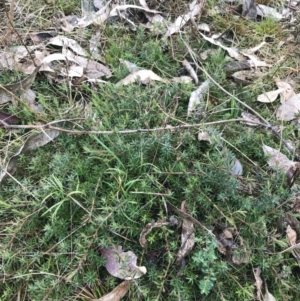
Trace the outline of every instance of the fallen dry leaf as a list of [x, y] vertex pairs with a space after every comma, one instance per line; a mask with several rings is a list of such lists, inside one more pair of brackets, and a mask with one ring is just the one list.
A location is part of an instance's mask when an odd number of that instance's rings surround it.
[[278, 89], [273, 91], [269, 91], [258, 96], [257, 100], [261, 102], [268, 103], [270, 103], [276, 100], [279, 94], [280, 96], [280, 100], [282, 104], [283, 104], [292, 97], [296, 95], [293, 89], [289, 83], [283, 81], [277, 80], [276, 81], [276, 82]]
[[8, 124], [19, 124], [21, 121], [18, 117], [13, 115], [2, 112], [0, 112], [0, 120], [3, 122], [2, 124], [0, 121], [0, 126], [3, 127], [3, 124], [4, 123]]
[[256, 79], [262, 76], [263, 74], [263, 72], [258, 69], [254, 69], [252, 70], [243, 70], [235, 72], [232, 74], [231, 75], [235, 82], [242, 84], [247, 85], [252, 83], [254, 79]]
[[277, 12], [277, 10], [273, 8], [262, 4], [258, 4], [257, 7], [257, 15], [263, 18], [266, 17], [270, 17], [279, 21], [280, 20], [282, 19], [282, 15], [281, 14]]
[[166, 219], [160, 220], [156, 222], [152, 221], [154, 222], [149, 223], [145, 226], [141, 232], [139, 240], [141, 246], [144, 248], [147, 246], [147, 242], [146, 237], [152, 230], [154, 228], [159, 228], [163, 226], [173, 226], [178, 225], [178, 220], [173, 216], [171, 216], [168, 222]]
[[275, 170], [278, 168], [287, 173], [288, 172], [290, 168], [297, 168], [296, 162], [289, 160], [286, 155], [282, 154], [279, 150], [274, 149], [266, 145], [263, 145], [263, 150], [265, 155], [269, 157], [268, 160], [268, 164], [271, 168]]
[[257, 12], [256, 5], [254, 0], [243, 0], [242, 15], [243, 16], [246, 18], [251, 20], [255, 20], [257, 16]]
[[208, 132], [204, 131], [200, 130], [202, 131], [199, 131], [197, 138], [198, 138], [198, 141], [206, 141], [210, 143], [211, 143], [211, 140], [209, 135]]
[[291, 246], [295, 245], [297, 240], [297, 235], [296, 231], [292, 229], [290, 225], [287, 225], [286, 233], [289, 244]]
[[206, 60], [209, 56], [215, 55], [217, 53], [217, 49], [208, 49], [200, 53], [200, 57], [202, 60]]
[[47, 45], [51, 45], [60, 46], [64, 48], [69, 48], [74, 52], [79, 55], [83, 56], [87, 56], [88, 55], [86, 51], [73, 39], [68, 38], [64, 36], [59, 35], [57, 36], [52, 38], [48, 41]]
[[[154, 29], [156, 34], [163, 34], [167, 29], [167, 21], [159, 14], [152, 14], [145, 12], [145, 15], [149, 22], [145, 25], [145, 28], [147, 28], [153, 31]], [[149, 10], [149, 8], [145, 0], [139, 0], [140, 5], [144, 8], [148, 10]]]
[[259, 266], [258, 268], [254, 268], [253, 270], [254, 278], [255, 276], [255, 281], [254, 286], [256, 287], [257, 293], [257, 300], [259, 300], [260, 301], [262, 296], [262, 288], [263, 282], [261, 278], [261, 270]]
[[127, 60], [119, 59], [120, 62], [125, 65], [129, 72], [132, 73], [138, 71], [143, 69], [141, 68], [135, 64]]
[[293, 96], [285, 102], [277, 109], [276, 113], [276, 117], [281, 120], [288, 121], [295, 119], [300, 110], [300, 94], [297, 94]]
[[2, 170], [0, 174], [0, 183], [1, 185], [8, 176], [9, 173], [11, 175], [15, 173], [17, 166], [17, 162], [18, 158], [21, 154], [25, 154], [36, 149], [45, 145], [52, 141], [59, 135], [59, 131], [55, 130], [44, 130], [43, 132], [39, 134], [35, 134], [29, 137], [21, 148], [11, 157], [6, 165]]
[[261, 94], [257, 97], [257, 101], [265, 103], [270, 103], [276, 100], [280, 93], [283, 92], [283, 89], [276, 89], [278, 90], [271, 91]]
[[[109, 69], [104, 65], [92, 60], [87, 59], [87, 58], [76, 55], [69, 50], [65, 50], [64, 53], [55, 53], [48, 56], [43, 59], [43, 65], [41, 66], [41, 70], [55, 73], [56, 75], [59, 74], [62, 76], [76, 77], [80, 77], [84, 75], [88, 80], [94, 79], [98, 79], [104, 76], [107, 78], [111, 77], [112, 75]], [[66, 61], [67, 63], [65, 67], [55, 68], [53, 64], [56, 61]], [[72, 62], [78, 65], [72, 65], [71, 62]]]
[[105, 266], [108, 272], [115, 277], [125, 280], [137, 279], [143, 276], [147, 271], [145, 267], [141, 266], [142, 267], [137, 266], [137, 257], [132, 251], [124, 252], [123, 253], [121, 245], [118, 249], [112, 248], [101, 248], [99, 249], [102, 255], [106, 261]]
[[130, 74], [123, 79], [116, 83], [116, 86], [125, 85], [132, 84], [130, 83], [138, 82], [144, 84], [150, 84], [151, 81], [159, 81], [167, 83], [168, 81], [162, 78], [150, 70], [139, 70]]
[[91, 299], [91, 301], [119, 301], [125, 296], [128, 291], [130, 287], [131, 281], [124, 281], [121, 283], [109, 293], [99, 299]]
[[233, 256], [232, 255], [232, 250], [237, 248], [233, 240], [233, 235], [230, 229], [226, 228], [224, 228], [221, 233], [216, 233], [217, 248], [220, 253], [229, 257]]
[[100, 43], [101, 38], [101, 34], [100, 30], [97, 30], [95, 34], [92, 35], [89, 41], [89, 47], [91, 55], [94, 59], [100, 59], [101, 57], [101, 50], [100, 52], [101, 45], [101, 41]]
[[[194, 246], [195, 242], [194, 224], [188, 219], [183, 219], [182, 227], [181, 242], [181, 246], [177, 254], [176, 264], [181, 264], [185, 257], [190, 253]], [[182, 201], [181, 206], [181, 211], [185, 213], [189, 213], [188, 212], [186, 201]]]
[[296, 95], [296, 92], [295, 94], [294, 90], [290, 84], [284, 81], [277, 79], [276, 82], [277, 87], [280, 89], [282, 89], [282, 92], [280, 92], [280, 101], [282, 104], [292, 97]]
[[241, 121], [246, 123], [247, 125], [252, 126], [256, 126], [260, 124], [261, 123], [259, 119], [250, 113], [246, 112], [242, 112], [241, 116], [243, 120], [241, 120]]
[[234, 164], [232, 168], [231, 169], [232, 174], [234, 175], [241, 176], [243, 173], [243, 167], [240, 161], [236, 158], [234, 158]]
[[276, 301], [275, 297], [268, 291], [267, 291], [264, 297], [264, 301]]
[[250, 54], [254, 54], [256, 52], [266, 44], [266, 42], [264, 41], [262, 42], [258, 45], [254, 47], [248, 49], [244, 52], [242, 53]]
[[[253, 53], [253, 51], [257, 51], [258, 49], [264, 45], [264, 43], [262, 43], [258, 46], [253, 48], [248, 51], [247, 50], [242, 52], [239, 49], [233, 48], [228, 47], [222, 44], [221, 42], [209, 37], [205, 36], [204, 34], [200, 33], [201, 36], [207, 41], [217, 46], [218, 46], [227, 52], [229, 56], [245, 64], [249, 65], [249, 67], [256, 67], [254, 68], [261, 67], [269, 67], [270, 65], [265, 62], [258, 59]], [[246, 60], [246, 57], [250, 58], [248, 59], [250, 60]], [[242, 69], [237, 69], [239, 70], [234, 70], [232, 71], [237, 71]], [[241, 68], [244, 69], [246, 68]]]
[[207, 41], [214, 45], [218, 46], [224, 50], [233, 58], [239, 61], [244, 61], [245, 59], [245, 58], [240, 52], [238, 49], [228, 47], [222, 44], [221, 42], [209, 37], [205, 36], [204, 34], [200, 33], [203, 38]]
[[41, 112], [43, 111], [43, 107], [39, 104], [36, 104], [35, 99], [36, 99], [36, 95], [34, 91], [30, 89], [28, 89], [25, 93], [20, 96], [21, 100], [28, 104], [29, 107], [34, 111]]
[[210, 84], [210, 80], [207, 80], [201, 84], [196, 90], [191, 93], [188, 106], [187, 112], [187, 116], [190, 116], [197, 106], [201, 105], [201, 104], [203, 101], [204, 96], [208, 93], [209, 86]]
[[191, 78], [194, 80], [195, 84], [198, 84], [199, 82], [198, 77], [194, 69], [191, 65], [187, 60], [183, 60], [182, 64], [188, 72]]
[[[98, 10], [102, 9], [105, 5], [106, 1], [102, 0], [94, 0], [93, 3], [96, 9], [97, 8]], [[91, 1], [87, 1], [88, 3]]]
[[210, 28], [209, 24], [205, 23], [202, 23], [197, 26], [198, 30], [209, 33], [210, 32]]
[[183, 76], [179, 77], [175, 77], [171, 78], [171, 80], [170, 81], [174, 83], [189, 83], [193, 82], [193, 79], [189, 76]]
[[177, 18], [168, 28], [167, 32], [165, 33], [164, 37], [168, 37], [177, 32], [192, 18], [200, 13], [203, 6], [204, 1], [200, 0], [193, 0], [189, 5], [189, 11], [185, 13], [185, 14], [178, 17]]

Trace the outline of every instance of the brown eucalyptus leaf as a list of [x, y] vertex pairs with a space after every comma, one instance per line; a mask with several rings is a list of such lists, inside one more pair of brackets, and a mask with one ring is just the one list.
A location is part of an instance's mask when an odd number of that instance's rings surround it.
[[210, 80], [208, 79], [199, 86], [196, 90], [191, 93], [188, 105], [187, 114], [187, 116], [190, 116], [192, 112], [196, 109], [196, 107], [204, 103], [204, 101], [203, 99], [208, 92], [210, 83]]
[[[2, 112], [0, 112], [0, 120], [7, 124], [19, 124], [21, 121], [18, 117], [13, 115]], [[3, 126], [2, 122], [1, 124], [0, 122], [0, 126]]]
[[141, 68], [135, 64], [127, 60], [119, 59], [120, 62], [125, 65], [129, 72], [132, 73], [138, 71], [143, 69]]
[[273, 169], [275, 170], [278, 168], [287, 173], [291, 167], [296, 169], [297, 168], [296, 163], [298, 162], [294, 162], [288, 159], [286, 155], [282, 154], [279, 150], [274, 149], [266, 145], [263, 145], [263, 150], [265, 155], [269, 157], [268, 161], [268, 165]]
[[243, 120], [241, 121], [244, 122], [248, 125], [251, 126], [256, 126], [260, 124], [261, 123], [259, 119], [250, 113], [246, 112], [242, 112], [241, 116]]
[[108, 272], [113, 276], [121, 279], [128, 280], [137, 279], [143, 276], [147, 271], [145, 267], [141, 266], [142, 267], [137, 266], [137, 257], [132, 251], [124, 252], [123, 253], [121, 245], [118, 249], [114, 248], [101, 248], [99, 249], [102, 255], [106, 261], [105, 266]]
[[224, 50], [229, 54], [229, 56], [239, 61], [244, 61], [245, 59], [245, 57], [241, 54], [239, 50], [235, 48], [231, 48], [224, 45], [221, 42], [209, 37], [205, 36], [204, 34], [200, 33], [201, 36], [207, 41], [214, 45], [218, 46]]
[[99, 299], [91, 299], [91, 301], [119, 301], [125, 296], [128, 291], [130, 287], [131, 281], [124, 281], [121, 283], [109, 293]]
[[294, 185], [295, 181], [295, 179], [299, 176], [300, 172], [300, 164], [299, 162], [295, 162], [295, 165], [290, 167], [286, 174], [287, 174], [287, 179], [289, 187], [292, 187]]
[[[63, 76], [75, 77], [79, 77], [83, 76], [83, 75], [89, 79], [96, 79], [100, 78], [104, 76], [108, 78], [112, 76], [111, 71], [107, 67], [100, 63], [93, 60], [90, 60], [82, 56], [76, 55], [69, 50], [65, 50], [64, 53], [57, 53], [51, 54], [43, 59], [43, 64], [41, 70], [45, 71], [54, 72]], [[67, 61], [66, 67], [61, 68], [61, 65], [57, 71], [53, 66], [54, 61]]]
[[269, 6], [264, 5], [262, 4], [258, 4], [257, 7], [257, 15], [263, 18], [268, 17], [278, 20], [278, 21], [282, 19], [283, 18], [282, 14], [278, 13], [276, 9]]
[[276, 81], [277, 88], [282, 89], [282, 92], [280, 92], [280, 101], [282, 104], [286, 102], [287, 100], [296, 95], [293, 88], [292, 87], [288, 82], [282, 81], [278, 79]]
[[268, 291], [267, 291], [264, 297], [264, 301], [276, 301], [275, 297]]
[[150, 84], [152, 80], [153, 81], [169, 82], [156, 74], [151, 70], [139, 70], [130, 74], [123, 79], [116, 83], [116, 86], [127, 85], [137, 82], [144, 84]]
[[232, 249], [235, 249], [236, 247], [236, 246], [233, 240], [233, 235], [230, 229], [226, 228], [224, 228], [221, 233], [217, 233], [216, 236], [217, 244], [217, 248], [220, 253], [227, 256], [232, 254]]
[[251, 68], [251, 61], [249, 60], [244, 60], [246, 61], [241, 61], [237, 62], [237, 61], [230, 62], [223, 67], [223, 70], [228, 73], [235, 72], [242, 70], [246, 70]]
[[257, 300], [259, 300], [260, 301], [262, 296], [262, 288], [263, 282], [261, 278], [261, 270], [259, 266], [258, 268], [254, 268], [253, 270], [254, 278], [255, 276], [255, 281], [254, 286], [256, 287], [257, 293]]
[[48, 41], [47, 45], [52, 45], [59, 46], [67, 48], [69, 48], [74, 52], [79, 55], [83, 56], [87, 56], [87, 52], [73, 39], [68, 38], [64, 36], [59, 35], [52, 38]]
[[194, 81], [196, 85], [197, 84], [199, 83], [198, 77], [194, 69], [191, 65], [187, 60], [183, 60], [182, 64], [188, 72], [191, 77]]
[[254, 0], [244, 0], [243, 2], [243, 6], [242, 15], [246, 18], [251, 20], [255, 20], [257, 16], [257, 12], [256, 5]]
[[288, 241], [290, 245], [291, 246], [295, 245], [297, 240], [297, 235], [296, 231], [292, 229], [290, 225], [288, 225], [286, 230], [286, 234]]
[[174, 77], [170, 79], [172, 80], [169, 80], [174, 83], [189, 83], [193, 82], [193, 79], [189, 76], [182, 76], [178, 77]]
[[[181, 246], [178, 252], [176, 262], [178, 264], [180, 264], [185, 257], [190, 253], [193, 248], [195, 241], [194, 224], [188, 219], [183, 219], [182, 227], [181, 242]], [[181, 211], [187, 213], [188, 213], [188, 211], [186, 201], [181, 202]]]
[[232, 174], [234, 175], [241, 176], [243, 173], [243, 167], [240, 161], [236, 158], [234, 158], [234, 164], [232, 168], [231, 169]]
[[254, 69], [252, 70], [243, 70], [235, 72], [231, 75], [235, 82], [240, 83], [246, 85], [251, 84], [253, 81], [254, 80], [262, 76], [264, 74], [258, 69]]
[[281, 120], [288, 121], [295, 119], [300, 110], [300, 94], [296, 94], [286, 101], [279, 107], [278, 108], [276, 112], [276, 117]]
[[211, 143], [211, 139], [208, 133], [208, 132], [202, 130], [200, 131], [199, 132], [197, 137], [198, 139], [198, 141], [206, 141], [210, 143]]
[[261, 94], [257, 97], [257, 101], [265, 103], [270, 103], [276, 100], [280, 93], [283, 92], [283, 89], [276, 89], [278, 90], [270, 91], [269, 91], [265, 93]]

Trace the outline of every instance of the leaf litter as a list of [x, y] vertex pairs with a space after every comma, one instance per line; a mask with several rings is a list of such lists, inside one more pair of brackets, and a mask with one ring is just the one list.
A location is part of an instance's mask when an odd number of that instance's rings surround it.
[[[21, 70], [30, 75], [24, 81], [9, 85], [3, 85], [3, 99], [8, 98], [14, 94], [19, 96], [28, 94], [29, 103], [35, 111], [33, 91], [29, 89], [35, 78], [37, 71], [54, 73], [54, 77], [59, 75], [65, 78], [82, 77], [89, 81], [100, 82], [102, 77], [111, 78], [112, 74], [109, 68], [95, 60], [88, 59], [88, 53], [75, 40], [62, 36], [56, 36], [43, 41], [29, 49], [33, 53], [34, 63], [28, 57], [28, 53], [20, 45], [15, 52], [11, 50], [0, 57], [1, 69], [10, 69]], [[165, 38], [180, 32], [188, 22], [194, 22], [194, 17], [201, 14], [203, 2], [194, 0], [189, 5], [189, 9], [169, 25], [160, 12], [149, 8], [145, 0], [139, 0], [141, 6], [133, 5], [119, 5], [112, 1], [95, 1], [93, 6], [89, 5], [86, 1], [82, 1], [82, 17], [73, 16], [62, 19], [63, 29], [71, 32], [75, 27], [83, 28], [92, 24], [102, 24], [112, 17], [120, 17], [134, 25], [126, 16], [126, 10], [142, 10], [150, 23], [145, 27], [152, 29], [156, 26], [156, 22], [163, 24], [163, 31], [159, 33]], [[131, 280], [139, 278], [146, 273], [146, 268], [137, 266], [137, 256], [131, 251], [123, 252], [121, 245], [117, 248], [99, 248], [100, 252], [106, 259], [106, 267], [109, 273], [118, 278], [125, 280], [107, 295], [97, 300], [119, 300], [128, 292]], [[248, 84], [263, 74], [257, 67], [271, 67], [267, 63], [259, 59], [254, 53], [264, 46], [265, 42], [251, 49], [243, 51], [236, 48], [228, 47], [220, 42], [216, 38], [208, 37], [200, 33], [205, 40], [223, 49], [236, 61], [230, 67], [254, 69], [231, 75], [244, 84]], [[295, 118], [300, 109], [298, 105], [299, 97], [288, 82], [277, 80], [278, 90], [270, 91], [258, 96], [258, 101], [268, 103], [273, 102], [280, 96], [281, 105], [277, 110], [276, 115], [278, 119], [289, 121]], [[199, 81], [197, 74], [187, 59], [182, 62], [190, 76], [175, 77], [170, 79], [165, 79], [156, 74], [151, 70], [145, 70], [130, 62], [120, 59], [127, 67], [130, 74], [116, 84], [116, 86], [137, 83], [148, 84], [152, 81], [158, 81], [168, 84], [176, 81], [187, 83], [193, 81], [197, 85]], [[229, 257], [235, 265], [249, 262], [249, 253], [246, 248], [241, 237], [228, 228], [224, 228], [221, 232], [215, 233], [219, 252]], [[189, 216], [186, 202], [182, 202], [180, 210], [175, 211], [183, 220], [182, 224], [181, 245], [177, 255], [176, 263], [183, 265], [178, 275], [182, 274], [185, 264], [185, 258], [193, 249], [195, 242], [194, 226], [198, 225], [196, 220]], [[36, 149], [55, 139], [58, 135], [57, 131], [45, 130], [45, 132], [30, 137], [15, 155], [11, 157], [0, 177], [0, 183], [16, 169], [16, 162], [19, 155]], [[279, 168], [288, 174], [295, 174], [299, 168], [298, 163], [290, 160], [277, 150], [264, 146], [264, 152], [270, 157], [268, 161], [269, 166], [274, 169]], [[259, 16], [264, 16], [268, 15], [278, 19], [283, 18], [275, 9], [261, 5], [257, 5], [252, 1], [243, 1], [243, 16], [253, 21]], [[207, 95], [210, 81], [208, 79], [194, 91], [190, 95], [187, 113], [188, 117], [204, 104], [203, 98]], [[163, 220], [148, 223], [142, 231], [140, 237], [140, 243], [142, 247], [146, 247], [146, 237], [153, 228], [178, 225], [177, 219], [167, 221]], [[90, 44], [90, 52], [93, 58], [100, 59], [101, 46], [97, 41], [100, 33], [91, 37]], [[257, 126], [261, 122], [250, 113], [243, 112], [241, 121], [250, 126]], [[257, 291], [257, 298], [261, 301], [262, 291], [261, 269], [257, 268], [254, 273]], [[286, 232], [287, 239], [291, 247], [297, 247], [297, 234], [288, 224]], [[236, 157], [231, 171], [233, 175], [240, 177], [243, 173], [243, 166]], [[8, 124], [19, 123], [18, 117], [4, 113], [0, 113], [0, 119]], [[210, 142], [210, 138], [206, 131], [199, 131], [197, 140]], [[46, 48], [50, 45], [60, 46], [62, 51], [49, 54]], [[266, 288], [264, 300], [275, 300], [274, 296]], [[199, 24], [198, 29], [209, 34], [210, 27]], [[203, 61], [212, 52], [211, 49], [202, 56]], [[61, 60], [65, 65], [60, 65]]]

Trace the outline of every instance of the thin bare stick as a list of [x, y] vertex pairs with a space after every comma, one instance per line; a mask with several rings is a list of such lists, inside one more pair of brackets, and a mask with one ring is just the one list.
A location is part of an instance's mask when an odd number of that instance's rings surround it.
[[13, 24], [14, 16], [15, 4], [15, 0], [12, 0], [10, 4], [9, 12], [7, 13], [6, 14], [8, 19], [7, 22], [5, 34], [4, 41], [6, 45], [11, 43], [12, 37], [12, 33], [14, 28]]
[[[8, 124], [0, 119], [0, 122], [4, 128], [9, 129], [34, 129], [41, 130], [46, 128], [56, 130], [70, 134], [76, 135], [91, 134], [98, 135], [121, 134], [147, 133], [157, 132], [162, 131], [172, 131], [184, 129], [195, 128], [202, 128], [200, 127], [233, 122], [245, 122], [245, 119], [241, 118], [235, 118], [237, 119], [219, 120], [221, 121], [210, 122], [195, 124], [185, 124], [176, 126], [164, 127], [160, 127], [148, 129], [140, 128], [142, 129], [124, 130], [117, 131], [115, 130], [100, 131], [94, 130], [72, 130], [64, 128], [53, 126], [53, 124], [58, 123], [67, 122], [71, 122], [71, 120], [65, 120], [53, 121], [49, 123], [42, 125], [20, 125]], [[247, 124], [251, 122], [256, 125], [266, 126], [263, 124], [258, 122], [252, 121], [247, 120]]]

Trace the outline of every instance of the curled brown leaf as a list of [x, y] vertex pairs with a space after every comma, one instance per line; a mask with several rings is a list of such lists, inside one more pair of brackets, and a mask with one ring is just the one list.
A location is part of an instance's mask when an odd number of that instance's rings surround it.
[[[181, 246], [178, 252], [176, 262], [177, 264], [181, 264], [183, 259], [190, 253], [193, 248], [195, 241], [194, 224], [188, 219], [184, 218], [183, 220], [182, 227], [181, 242]], [[188, 211], [186, 201], [181, 202], [181, 211], [185, 212], [186, 214]]]

